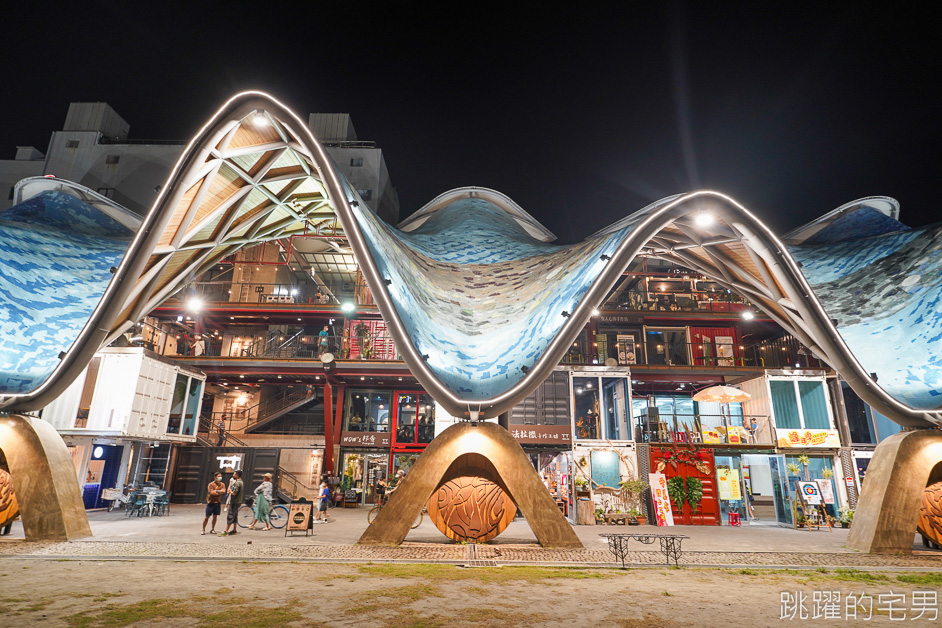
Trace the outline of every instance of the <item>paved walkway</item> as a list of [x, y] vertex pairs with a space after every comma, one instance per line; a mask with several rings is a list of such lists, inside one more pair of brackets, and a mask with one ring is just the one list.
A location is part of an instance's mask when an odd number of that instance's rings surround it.
[[[524, 519], [516, 520], [493, 542], [475, 547], [477, 554], [471, 557], [468, 547], [448, 540], [426, 519], [399, 547], [365, 547], [354, 545], [366, 526], [367, 509], [331, 509], [330, 523], [314, 525], [314, 536], [285, 536], [284, 531], [242, 531], [234, 536], [200, 535], [202, 505], [173, 506], [170, 516], [126, 519], [121, 512], [90, 511], [89, 516], [94, 537], [68, 543], [26, 543], [20, 523], [15, 524], [13, 535], [0, 538], [0, 557], [94, 557], [115, 559], [148, 558], [342, 562], [347, 561], [468, 563], [471, 559], [495, 561], [499, 564], [545, 564], [609, 566], [614, 562], [601, 533], [627, 531], [663, 532], [667, 529], [614, 526], [574, 526], [586, 549], [579, 550], [557, 550], [540, 548]], [[684, 541], [682, 564], [693, 566], [846, 567], [942, 569], [942, 552], [925, 551], [920, 544], [914, 547], [914, 556], [890, 556], [861, 554], [845, 547], [847, 529], [801, 531], [769, 525], [736, 527], [676, 526], [670, 531], [691, 537]], [[638, 545], [625, 559], [632, 567], [664, 564], [664, 556], [652, 546]]]

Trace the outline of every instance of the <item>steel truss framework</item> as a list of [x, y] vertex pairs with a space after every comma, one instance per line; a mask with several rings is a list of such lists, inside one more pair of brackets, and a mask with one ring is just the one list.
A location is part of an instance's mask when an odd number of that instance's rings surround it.
[[[403, 358], [421, 384], [453, 415], [497, 416], [523, 399], [549, 375], [626, 267], [641, 254], [675, 261], [750, 299], [824, 361], [828, 362], [867, 403], [903, 426], [914, 427], [942, 426], [942, 411], [914, 409], [896, 400], [876, 383], [850, 351], [782, 241], [751, 212], [731, 198], [715, 191], [700, 191], [660, 200], [595, 236], [599, 238], [630, 226], [630, 230], [604, 264], [539, 358], [500, 393], [486, 399], [463, 399], [442, 383], [410, 340], [410, 322], [400, 316], [354, 208], [363, 202], [336, 171], [327, 153], [304, 122], [280, 102], [262, 92], [245, 92], [234, 97], [217, 112], [187, 146], [142, 225], [94, 314], [51, 376], [37, 389], [25, 395], [0, 397], [0, 408], [21, 410], [38, 409], [56, 397], [80, 373], [95, 352], [220, 259], [248, 244], [303, 233], [345, 233]], [[472, 197], [484, 198], [505, 209], [536, 238], [545, 240], [542, 228], [504, 196], [489, 190], [468, 188], [447, 193], [415, 215], [434, 221], [428, 215], [451, 200]], [[716, 219], [708, 228], [694, 224], [696, 214], [708, 210]], [[850, 211], [868, 201], [864, 199], [835, 211]]]

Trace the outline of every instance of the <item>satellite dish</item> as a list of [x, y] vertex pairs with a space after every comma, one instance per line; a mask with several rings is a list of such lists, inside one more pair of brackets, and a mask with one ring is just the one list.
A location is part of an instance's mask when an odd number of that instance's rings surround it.
[[617, 361], [614, 357], [609, 357], [604, 362], [605, 366], [607, 366], [612, 367], [617, 366]]
[[326, 352], [320, 356], [320, 359], [322, 363], [327, 364], [332, 363], [334, 360], [334, 356], [332, 353]]

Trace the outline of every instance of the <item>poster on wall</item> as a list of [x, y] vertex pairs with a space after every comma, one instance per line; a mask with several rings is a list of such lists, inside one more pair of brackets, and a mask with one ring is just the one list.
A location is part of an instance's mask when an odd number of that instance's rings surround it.
[[817, 483], [812, 481], [800, 481], [798, 484], [798, 495], [805, 504], [811, 506], [818, 506], [822, 504], [821, 494]]
[[718, 358], [718, 366], [735, 366], [733, 344], [734, 340], [732, 336], [714, 336], [713, 341], [716, 348], [716, 354]]
[[824, 504], [835, 504], [831, 481], [824, 479], [814, 480], [818, 486], [821, 497]]
[[718, 482], [719, 488], [719, 498], [723, 501], [738, 501], [742, 500], [739, 477], [739, 471], [735, 469], [717, 469]]
[[606, 451], [591, 451], [591, 477], [597, 486], [606, 486], [616, 488], [620, 487], [621, 476], [619, 466], [619, 458], [617, 453], [611, 449]]
[[652, 500], [654, 507], [656, 522], [657, 526], [673, 526], [674, 524], [670, 500], [667, 489], [667, 483], [666, 476], [662, 473], [649, 473], [649, 485], [651, 489]]
[[636, 364], [636, 356], [635, 337], [632, 335], [617, 335], [618, 361], [618, 365], [631, 365]]

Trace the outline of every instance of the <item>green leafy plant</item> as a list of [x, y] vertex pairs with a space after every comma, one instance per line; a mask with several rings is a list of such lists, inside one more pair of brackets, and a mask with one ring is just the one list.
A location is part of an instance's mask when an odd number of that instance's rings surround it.
[[604, 512], [602, 508], [600, 507], [596, 507], [594, 512], [596, 521], [601, 521], [604, 517]]
[[627, 514], [632, 517], [636, 517], [641, 516], [642, 513], [638, 509], [632, 508], [628, 510]]
[[587, 465], [587, 460], [585, 456], [581, 456], [578, 460], [577, 463], [578, 461], [579, 466], [584, 467]]
[[805, 526], [807, 521], [803, 512], [799, 511], [797, 514], [796, 522], [799, 527]]
[[787, 466], [788, 473], [791, 475], [797, 476], [798, 475], [800, 471], [798, 465], [794, 463], [789, 463]]
[[703, 495], [703, 486], [701, 481], [697, 478], [689, 477], [686, 482], [686, 499], [693, 511], [697, 510], [702, 499]]
[[822, 478], [828, 480], [832, 479], [834, 474], [832, 470], [825, 468], [822, 472]]
[[621, 491], [625, 502], [631, 507], [639, 508], [643, 491], [648, 488], [648, 483], [639, 479], [628, 479], [620, 482]]
[[855, 511], [852, 509], [840, 509], [838, 515], [837, 522], [844, 524], [848, 524], [852, 523]]
[[667, 480], [667, 488], [670, 499], [680, 508], [681, 508], [685, 500], [686, 495], [684, 482], [682, 477], [672, 477]]
[[797, 459], [800, 464], [806, 467], [810, 464], [810, 460], [808, 456], [803, 454], [799, 456], [798, 455]]

